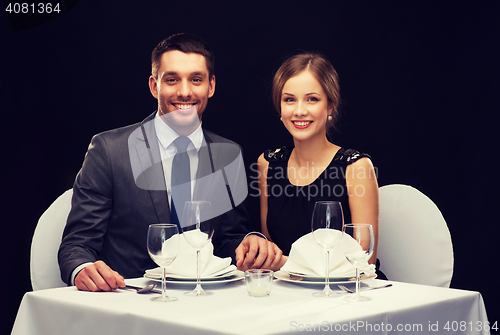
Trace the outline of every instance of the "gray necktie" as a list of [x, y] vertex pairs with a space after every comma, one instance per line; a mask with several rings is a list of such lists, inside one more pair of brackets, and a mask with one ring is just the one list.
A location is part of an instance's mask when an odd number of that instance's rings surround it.
[[188, 145], [192, 142], [185, 136], [180, 136], [173, 142], [177, 149], [177, 152], [174, 157], [172, 164], [171, 189], [171, 213], [172, 223], [176, 223], [181, 230], [180, 224], [182, 219], [182, 214], [185, 202], [191, 200], [191, 189], [190, 162], [187, 150]]

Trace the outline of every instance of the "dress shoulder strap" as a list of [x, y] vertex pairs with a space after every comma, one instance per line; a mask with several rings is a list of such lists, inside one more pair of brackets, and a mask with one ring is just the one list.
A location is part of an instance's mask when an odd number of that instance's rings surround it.
[[284, 146], [282, 147], [277, 147], [270, 149], [266, 150], [264, 153], [264, 157], [268, 162], [273, 163], [283, 162], [288, 160], [290, 156], [291, 150]]
[[348, 165], [353, 163], [361, 158], [365, 157], [372, 158], [368, 154], [361, 152], [355, 149], [350, 149], [340, 148], [334, 157], [333, 161], [343, 164]]

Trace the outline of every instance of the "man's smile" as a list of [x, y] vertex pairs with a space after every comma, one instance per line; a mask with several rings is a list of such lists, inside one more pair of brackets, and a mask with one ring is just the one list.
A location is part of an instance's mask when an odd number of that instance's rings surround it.
[[171, 103], [178, 109], [188, 109], [195, 106], [197, 104], [195, 103]]

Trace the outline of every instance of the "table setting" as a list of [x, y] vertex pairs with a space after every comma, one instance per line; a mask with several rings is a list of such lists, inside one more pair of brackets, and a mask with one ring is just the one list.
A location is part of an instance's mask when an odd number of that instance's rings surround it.
[[[292, 246], [288, 261], [284, 265], [281, 270], [275, 273], [276, 278], [286, 281], [300, 284], [321, 285], [325, 285], [325, 252], [314, 239], [311, 232], [295, 242]], [[344, 249], [350, 247], [357, 251], [359, 245], [351, 238], [346, 236], [346, 239], [333, 248], [330, 255], [328, 272], [329, 274], [329, 283], [334, 285], [338, 284], [353, 283], [356, 277], [356, 267], [347, 260], [344, 254]], [[375, 266], [365, 261], [360, 268], [361, 275], [359, 280], [364, 281], [372, 278], [376, 278], [375, 270]]]
[[[213, 255], [213, 243], [210, 240], [200, 251], [199, 263], [200, 265], [200, 279], [202, 284], [216, 282], [228, 282], [243, 279], [241, 272], [237, 270], [236, 266], [231, 264], [231, 258], [221, 258]], [[186, 240], [184, 234], [180, 234], [179, 239], [179, 250], [178, 255], [172, 263], [166, 266], [166, 279], [167, 283], [186, 283], [188, 282], [196, 284], [197, 276], [197, 270], [196, 266], [197, 258], [197, 252]], [[145, 270], [144, 277], [153, 280], [161, 281], [162, 277], [162, 272], [160, 267], [156, 268]]]
[[[275, 272], [267, 269], [251, 269], [244, 272], [237, 270], [236, 266], [231, 264], [231, 258], [220, 258], [213, 254], [212, 238], [214, 231], [211, 221], [211, 204], [206, 201], [187, 201], [184, 207], [181, 226], [173, 224], [151, 224], [148, 229], [147, 246], [149, 255], [160, 267], [145, 270], [144, 278], [151, 282], [146, 285], [140, 286], [128, 284], [124, 289], [134, 291], [140, 294], [160, 293], [161, 297], [155, 296], [150, 300], [160, 302], [170, 302], [177, 301], [178, 297], [167, 295], [167, 285], [176, 284], [195, 288], [182, 294], [189, 296], [207, 296], [215, 293], [205, 290], [201, 285], [224, 284], [244, 280], [249, 295], [255, 297], [268, 296], [271, 292], [273, 280], [279, 280], [309, 285], [325, 284], [323, 291], [316, 291], [313, 295], [319, 297], [336, 297], [354, 292], [359, 302], [359, 282], [376, 277], [373, 265], [366, 263], [373, 250], [373, 232], [369, 237], [371, 249], [365, 252], [361, 248], [359, 242], [345, 232], [341, 204], [337, 202], [317, 202], [311, 222], [311, 233], [299, 238], [292, 246], [288, 260], [280, 271]], [[349, 261], [349, 254], [358, 254], [359, 262], [354, 266], [354, 262]], [[358, 278], [357, 284], [353, 291], [346, 287]], [[334, 285], [343, 284], [347, 286], [330, 288], [329, 281]], [[254, 232], [249, 234], [257, 234], [266, 239], [262, 234]]]
[[426, 332], [433, 326], [440, 327], [453, 320], [463, 320], [470, 323], [469, 334], [489, 334], [487, 315], [481, 295], [475, 292], [382, 280], [376, 279], [375, 267], [367, 262], [373, 252], [374, 241], [371, 226], [364, 224], [344, 224], [340, 203], [324, 202], [316, 204], [311, 222], [311, 232], [293, 243], [287, 262], [277, 273], [267, 269], [251, 269], [244, 272], [231, 265], [231, 259], [214, 256], [211, 239], [214, 230], [209, 220], [203, 220], [211, 205], [201, 202], [186, 203], [182, 226], [171, 224], [150, 224], [147, 241], [148, 252], [159, 267], [146, 270], [143, 277], [126, 279], [126, 287], [110, 292], [97, 293], [80, 291], [74, 287], [67, 287], [29, 292], [24, 296], [11, 334], [106, 334], [113, 333], [130, 334], [163, 332], [174, 334], [290, 334], [305, 330], [326, 331], [360, 331], [366, 334], [406, 333], [410, 324], [420, 332]]
[[[178, 300], [166, 296], [166, 283], [191, 283], [196, 277], [196, 287], [184, 295], [199, 296], [210, 295], [214, 292], [204, 290], [201, 284], [237, 281], [244, 278], [251, 296], [261, 296], [270, 294], [271, 286], [273, 278], [293, 282], [310, 283], [314, 284], [324, 282], [326, 287], [313, 295], [319, 297], [336, 297], [349, 292], [345, 291], [331, 290], [329, 283], [330, 279], [335, 283], [350, 283], [354, 277], [356, 281], [355, 301], [366, 300], [359, 295], [360, 274], [363, 273], [363, 280], [376, 277], [374, 265], [366, 262], [373, 252], [374, 238], [370, 225], [344, 225], [341, 203], [329, 201], [316, 202], [311, 223], [311, 233], [299, 238], [292, 246], [289, 259], [277, 274], [272, 271], [253, 269], [244, 274], [231, 264], [231, 258], [220, 258], [214, 255], [211, 241], [214, 231], [210, 218], [211, 204], [205, 201], [194, 201], [185, 203], [181, 233], [175, 224], [153, 224], [149, 226], [148, 241], [148, 251], [151, 257], [161, 267], [146, 270], [144, 277], [162, 282], [162, 298], [156, 297], [151, 300], [165, 302]], [[367, 250], [361, 248], [361, 240], [352, 238], [357, 234], [369, 242]], [[368, 231], [364, 235], [359, 232], [364, 228]], [[256, 282], [271, 284], [256, 285]], [[196, 267], [192, 266], [196, 262]], [[346, 233], [345, 228], [349, 229]]]
[[181, 232], [176, 224], [151, 224], [148, 229], [148, 253], [159, 268], [146, 270], [144, 277], [151, 279], [161, 279], [162, 285], [162, 297], [152, 297], [151, 301], [167, 302], [176, 301], [177, 297], [168, 297], [166, 291], [167, 277], [169, 282], [189, 282], [196, 279], [196, 286], [193, 290], [183, 293], [188, 296], [209, 296], [214, 292], [204, 290], [201, 283], [213, 282], [238, 280], [243, 278], [237, 271], [235, 266], [231, 264], [231, 257], [221, 258], [213, 255], [213, 247], [211, 240], [214, 233], [214, 227], [212, 222], [211, 203], [207, 201], [187, 201], [184, 206], [181, 223]]

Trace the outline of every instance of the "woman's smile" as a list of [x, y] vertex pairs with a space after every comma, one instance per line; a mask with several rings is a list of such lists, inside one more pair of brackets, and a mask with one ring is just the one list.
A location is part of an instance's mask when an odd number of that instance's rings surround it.
[[309, 121], [295, 120], [291, 122], [294, 124], [295, 128], [300, 129], [305, 129], [309, 127], [312, 123], [314, 121]]

